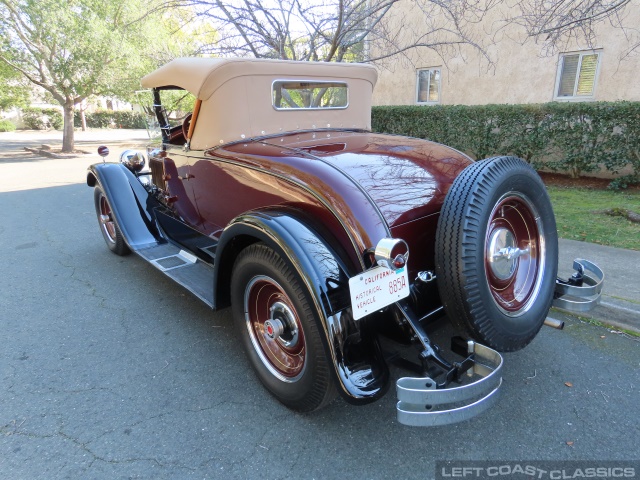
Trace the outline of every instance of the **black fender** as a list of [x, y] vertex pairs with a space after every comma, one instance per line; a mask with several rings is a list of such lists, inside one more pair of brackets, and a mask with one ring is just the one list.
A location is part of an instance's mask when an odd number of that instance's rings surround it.
[[350, 404], [365, 404], [376, 400], [386, 393], [389, 387], [390, 374], [376, 335], [367, 330], [367, 322], [353, 320], [351, 313], [348, 279], [357, 273], [354, 267], [343, 261], [344, 255], [339, 255], [324, 238], [311, 228], [313, 221], [300, 219], [300, 212], [263, 210], [246, 213], [233, 220], [222, 233], [216, 251], [216, 259], [214, 271], [214, 293], [217, 308], [229, 303], [231, 273], [235, 259], [241, 250], [251, 244], [259, 241], [264, 243], [275, 251], [297, 272], [310, 293], [321, 323], [318, 327], [324, 333], [323, 342], [334, 367], [333, 372], [341, 394]]
[[154, 200], [133, 173], [123, 165], [118, 163], [103, 163], [91, 165], [88, 169], [87, 176], [87, 185], [94, 186], [98, 183], [102, 188], [111, 208], [113, 215], [128, 246], [134, 251], [157, 245], [160, 241], [160, 237], [153, 215]]

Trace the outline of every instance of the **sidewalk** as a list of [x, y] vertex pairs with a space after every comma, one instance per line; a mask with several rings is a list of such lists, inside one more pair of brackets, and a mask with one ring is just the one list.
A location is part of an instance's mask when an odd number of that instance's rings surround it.
[[146, 152], [146, 146], [149, 142], [146, 130], [108, 129], [90, 129], [84, 132], [75, 131], [75, 147], [90, 153], [86, 155], [80, 154], [70, 158], [49, 158], [25, 151], [24, 147], [38, 147], [44, 143], [59, 148], [62, 144], [62, 131], [20, 131], [0, 133], [0, 192], [5, 192], [54, 187], [85, 182], [87, 166], [103, 161], [97, 154], [98, 145], [109, 146], [110, 154], [107, 161], [117, 162], [122, 151], [129, 149], [136, 149]]
[[[102, 144], [108, 145], [113, 152], [118, 154], [129, 148], [137, 148], [141, 149], [149, 143], [149, 137], [146, 130], [140, 129], [88, 129], [84, 131], [78, 130], [74, 131], [75, 149], [83, 150], [97, 157], [97, 147]], [[61, 131], [52, 130], [48, 131], [20, 130], [12, 132], [0, 132], [0, 157], [6, 157], [30, 155], [25, 153], [24, 147], [39, 147], [43, 144], [51, 145], [55, 148], [61, 148], [63, 135]]]
[[579, 316], [594, 319], [615, 327], [631, 330], [640, 333], [640, 251], [627, 250], [571, 240], [559, 239], [559, 268], [558, 275], [565, 279], [573, 273], [572, 266], [574, 258], [581, 258], [589, 260], [597, 265], [604, 271], [605, 277], [600, 305], [591, 311], [578, 314]]

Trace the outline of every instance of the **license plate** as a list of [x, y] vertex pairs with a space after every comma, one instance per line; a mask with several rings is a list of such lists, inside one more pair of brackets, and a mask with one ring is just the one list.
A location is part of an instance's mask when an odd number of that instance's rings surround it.
[[349, 279], [349, 285], [353, 317], [356, 320], [385, 307], [408, 296], [410, 292], [409, 285], [408, 275], [406, 267], [394, 271], [384, 267], [378, 266]]

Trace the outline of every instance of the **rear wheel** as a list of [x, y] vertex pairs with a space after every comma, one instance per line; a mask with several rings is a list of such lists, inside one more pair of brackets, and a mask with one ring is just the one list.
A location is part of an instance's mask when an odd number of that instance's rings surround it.
[[118, 225], [114, 217], [109, 203], [101, 187], [99, 185], [94, 188], [94, 200], [97, 218], [99, 223], [101, 232], [108, 247], [112, 252], [118, 255], [126, 255], [131, 252], [126, 243]]
[[543, 324], [552, 302], [557, 270], [558, 247], [556, 226], [551, 204], [544, 185], [534, 170], [522, 160], [514, 157], [497, 157], [472, 164], [457, 177], [445, 200], [439, 221], [436, 237], [436, 269], [442, 302], [451, 321], [462, 332], [491, 347], [504, 351], [513, 351], [524, 347], [533, 339]]
[[234, 321], [251, 364], [264, 386], [280, 401], [292, 409], [305, 412], [319, 409], [329, 403], [335, 396], [336, 392], [318, 327], [320, 323], [307, 290], [297, 276], [275, 251], [262, 244], [255, 244], [244, 250], [236, 261], [232, 275], [231, 290]]

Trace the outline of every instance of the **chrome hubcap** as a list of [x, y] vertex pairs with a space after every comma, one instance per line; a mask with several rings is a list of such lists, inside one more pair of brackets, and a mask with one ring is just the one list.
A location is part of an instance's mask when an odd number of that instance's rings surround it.
[[269, 337], [269, 338], [273, 339], [280, 336], [284, 333], [284, 326], [281, 321], [277, 320], [267, 320], [264, 325], [265, 325], [265, 331]]
[[529, 253], [529, 247], [521, 249], [516, 246], [516, 240], [512, 232], [506, 228], [499, 228], [492, 232], [487, 248], [487, 256], [491, 270], [495, 276], [501, 280], [505, 280], [511, 277], [517, 268], [518, 258]]
[[295, 346], [298, 341], [298, 331], [294, 315], [292, 311], [287, 305], [279, 301], [273, 304], [270, 309], [271, 315], [271, 319], [265, 322], [265, 328], [270, 338], [276, 338], [284, 346], [290, 348]]

